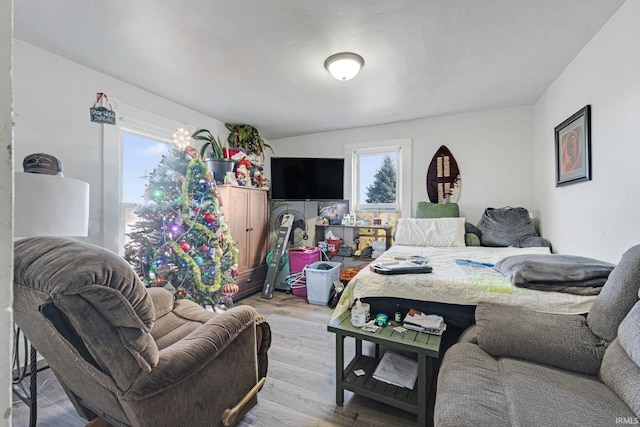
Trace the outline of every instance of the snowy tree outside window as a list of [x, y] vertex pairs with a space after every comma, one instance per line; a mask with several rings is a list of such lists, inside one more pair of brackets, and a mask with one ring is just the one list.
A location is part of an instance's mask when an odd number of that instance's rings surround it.
[[354, 163], [353, 178], [356, 183], [358, 209], [366, 210], [371, 209], [381, 209], [394, 210], [399, 208], [399, 184], [398, 173], [399, 169], [400, 147], [384, 147], [372, 149], [364, 149], [356, 150], [353, 157]]

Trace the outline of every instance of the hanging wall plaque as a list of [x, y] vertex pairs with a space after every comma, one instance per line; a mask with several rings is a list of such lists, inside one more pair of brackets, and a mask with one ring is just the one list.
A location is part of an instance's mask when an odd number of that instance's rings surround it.
[[[96, 101], [90, 109], [90, 117], [92, 122], [115, 125], [115, 114], [109, 101], [106, 94], [102, 93], [96, 93]], [[104, 104], [108, 105], [109, 108], [105, 107]]]
[[432, 159], [427, 172], [426, 186], [429, 198], [432, 203], [457, 203], [459, 196], [461, 183], [460, 172], [456, 161], [449, 149], [443, 144], [437, 151]]

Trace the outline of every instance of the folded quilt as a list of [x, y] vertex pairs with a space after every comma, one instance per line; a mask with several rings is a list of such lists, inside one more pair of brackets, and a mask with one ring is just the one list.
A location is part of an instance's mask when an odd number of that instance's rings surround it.
[[510, 280], [513, 285], [526, 288], [544, 291], [552, 291], [570, 293], [578, 295], [597, 295], [615, 266], [609, 263], [590, 258], [568, 255], [546, 254], [529, 254], [523, 255], [509, 256], [497, 262], [494, 268]]

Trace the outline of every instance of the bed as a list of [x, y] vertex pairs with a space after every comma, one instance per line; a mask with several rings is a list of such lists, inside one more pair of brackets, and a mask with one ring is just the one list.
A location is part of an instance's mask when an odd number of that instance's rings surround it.
[[367, 265], [348, 283], [332, 315], [336, 317], [351, 307], [357, 297], [371, 305], [372, 312], [394, 313], [398, 303], [405, 312], [410, 308], [442, 314], [450, 326], [465, 327], [472, 324], [475, 305], [481, 301], [493, 301], [549, 313], [570, 314], [587, 313], [596, 296], [583, 296], [566, 293], [531, 290], [515, 286], [505, 277], [490, 267], [481, 264], [494, 264], [508, 256], [524, 254], [549, 254], [549, 249], [545, 247], [522, 248], [504, 247], [425, 247], [394, 245], [373, 262], [381, 263], [392, 262], [398, 257], [424, 256], [432, 269], [432, 273], [389, 275], [373, 273]]
[[[432, 220], [400, 219], [396, 233], [396, 241], [402, 244], [395, 244], [371, 263], [387, 263], [416, 256], [425, 257], [432, 269], [431, 273], [387, 275], [370, 271], [371, 264], [358, 272], [345, 288], [333, 314], [333, 319], [348, 310], [358, 298], [370, 304], [372, 314], [381, 312], [389, 314], [395, 312], [398, 304], [403, 313], [412, 308], [428, 313], [441, 314], [449, 326], [464, 328], [474, 323], [475, 306], [482, 301], [492, 301], [548, 313], [567, 314], [586, 314], [595, 300], [595, 295], [578, 295], [562, 292], [533, 290], [513, 285], [509, 279], [491, 267], [504, 258], [524, 254], [551, 254], [549, 247], [502, 247], [466, 246], [464, 242], [464, 218]], [[425, 233], [425, 224], [432, 228]], [[433, 231], [434, 224], [441, 229]]]

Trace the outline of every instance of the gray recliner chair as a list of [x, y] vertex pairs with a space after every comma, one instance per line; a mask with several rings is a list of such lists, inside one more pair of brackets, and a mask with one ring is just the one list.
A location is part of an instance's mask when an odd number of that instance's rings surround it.
[[480, 303], [476, 310], [476, 324], [464, 333], [458, 342], [445, 353], [438, 377], [434, 421], [436, 427], [564, 426], [636, 424], [640, 421], [640, 306], [639, 298], [640, 278], [640, 244], [628, 250], [611, 273], [587, 316], [547, 314], [498, 304]]
[[270, 345], [269, 324], [250, 306], [239, 306], [222, 313], [213, 313], [188, 300], [175, 301], [171, 292], [160, 288], [146, 288], [127, 262], [115, 254], [97, 246], [65, 238], [39, 237], [15, 242], [14, 279], [14, 317], [17, 324], [49, 365], [80, 415], [90, 421], [100, 417], [115, 426], [200, 426], [231, 425], [257, 403], [256, 393], [267, 370], [267, 351]]

